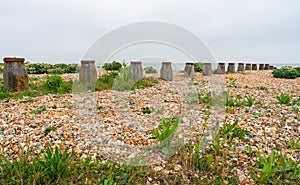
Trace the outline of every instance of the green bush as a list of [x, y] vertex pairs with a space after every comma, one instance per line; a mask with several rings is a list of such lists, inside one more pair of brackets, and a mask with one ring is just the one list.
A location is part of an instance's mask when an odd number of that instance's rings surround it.
[[69, 73], [73, 73], [77, 72], [78, 66], [78, 64], [54, 64], [54, 65], [42, 63], [26, 63], [26, 69], [28, 74], [58, 74]]
[[105, 63], [102, 67], [103, 69], [108, 70], [120, 70], [122, 68], [122, 64], [118, 62], [114, 61], [111, 63]]
[[194, 66], [194, 71], [197, 72], [202, 72], [203, 70], [203, 63], [197, 62], [199, 63], [195, 63]]
[[293, 68], [298, 72], [298, 77], [300, 77], [300, 67], [295, 67], [297, 68]]
[[281, 78], [294, 79], [298, 77], [299, 75], [299, 74], [296, 69], [293, 68], [289, 66], [284, 66], [279, 69], [274, 70], [272, 73], [275, 78]]
[[3, 63], [0, 63], [0, 74], [4, 73], [3, 72], [4, 63], [3, 65]]
[[115, 79], [118, 74], [117, 72], [110, 72], [112, 73], [108, 73], [103, 75], [98, 78], [96, 83], [95, 90], [99, 91], [104, 90], [108, 90], [112, 88], [113, 84]]
[[68, 93], [72, 92], [72, 84], [73, 84], [71, 80], [67, 81], [69, 82], [64, 81], [62, 77], [57, 75], [53, 75], [51, 76], [47, 76], [45, 81], [42, 83], [41, 88], [42, 92], [45, 94], [55, 94], [60, 93], [58, 94]]
[[149, 74], [153, 74], [157, 73], [157, 70], [152, 67], [153, 66], [149, 66], [145, 68], [144, 67], [145, 73]]

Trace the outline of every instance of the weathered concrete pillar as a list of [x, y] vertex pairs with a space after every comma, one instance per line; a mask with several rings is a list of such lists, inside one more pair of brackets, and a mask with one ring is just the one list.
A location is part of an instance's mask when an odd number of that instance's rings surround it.
[[259, 64], [259, 70], [264, 70], [264, 64]]
[[212, 68], [211, 63], [203, 63], [203, 76], [211, 76], [212, 74]]
[[252, 70], [257, 70], [257, 64], [252, 64]]
[[246, 63], [245, 71], [246, 70], [251, 70], [251, 64], [250, 63]]
[[23, 58], [5, 58], [3, 59], [4, 63], [3, 73], [4, 83], [4, 87], [10, 90], [15, 91], [23, 91], [28, 89], [28, 75], [26, 70], [25, 63], [24, 64], [25, 59]]
[[227, 72], [232, 73], [236, 72], [235, 71], [235, 63], [229, 63], [228, 65]]
[[244, 65], [244, 63], [238, 63], [238, 71], [244, 71], [245, 70]]
[[218, 63], [217, 72], [215, 73], [220, 74], [225, 74], [225, 63]]
[[95, 65], [95, 60], [82, 60], [81, 63], [79, 74], [79, 79], [81, 83], [93, 83], [95, 84], [97, 80], [97, 71]]
[[138, 61], [131, 61], [130, 64], [130, 68], [132, 73], [132, 77], [135, 82], [143, 78], [143, 73], [142, 62]]
[[272, 70], [274, 69], [274, 66], [270, 66], [269, 69]]
[[184, 71], [184, 77], [194, 78], [194, 62], [186, 62], [185, 68]]
[[162, 62], [162, 66], [160, 72], [160, 78], [168, 81], [172, 81], [173, 79], [172, 68], [171, 64], [173, 63], [170, 62]]
[[270, 65], [269, 64], [265, 64], [264, 69], [265, 70], [269, 70], [270, 69]]

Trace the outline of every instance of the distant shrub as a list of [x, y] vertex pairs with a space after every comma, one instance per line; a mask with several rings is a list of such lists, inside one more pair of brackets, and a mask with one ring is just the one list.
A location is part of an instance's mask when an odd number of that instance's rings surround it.
[[289, 66], [284, 66], [279, 69], [274, 70], [272, 73], [275, 78], [281, 78], [294, 79], [298, 77], [299, 75], [299, 74], [296, 69], [293, 68]]
[[118, 62], [114, 61], [111, 63], [105, 63], [102, 67], [103, 69], [108, 70], [120, 70], [122, 68], [122, 64]]
[[195, 63], [194, 66], [194, 71], [197, 72], [202, 72], [203, 70], [203, 63], [197, 62], [199, 63]]
[[112, 88], [113, 84], [115, 79], [118, 74], [117, 72], [112, 72], [105, 74], [101, 76], [98, 78], [96, 83], [95, 90], [99, 91], [104, 90], [108, 90]]
[[300, 77], [300, 67], [295, 67], [297, 68], [293, 68], [298, 72], [298, 77]]
[[157, 70], [152, 67], [153, 66], [149, 66], [145, 68], [144, 67], [145, 73], [152, 74], [157, 73]]
[[78, 66], [78, 64], [54, 64], [54, 65], [42, 63], [26, 63], [26, 69], [28, 74], [58, 74], [69, 73], [73, 73], [77, 72]]
[[47, 76], [45, 80], [42, 84], [41, 86], [41, 90], [42, 90], [44, 94], [57, 94], [57, 93], [61, 94], [66, 93], [70, 93], [72, 90], [72, 84], [73, 84], [71, 80], [67, 82], [65, 81], [64, 81], [62, 77], [57, 75], [53, 75], [51, 76]]

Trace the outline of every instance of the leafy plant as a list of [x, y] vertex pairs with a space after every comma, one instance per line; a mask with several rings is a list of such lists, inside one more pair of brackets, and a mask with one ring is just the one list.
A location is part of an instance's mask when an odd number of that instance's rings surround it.
[[112, 88], [113, 86], [114, 81], [118, 74], [117, 72], [112, 72], [105, 74], [99, 77], [97, 80], [96, 84], [95, 89], [99, 91], [104, 90], [108, 90]]
[[254, 104], [255, 98], [252, 97], [252, 95], [249, 95], [246, 99], [245, 105], [249, 107], [250, 107]]
[[105, 63], [102, 67], [103, 69], [108, 70], [120, 70], [122, 68], [122, 64], [118, 62], [114, 61], [111, 63]]
[[293, 68], [289, 66], [284, 66], [279, 69], [275, 69], [272, 73], [275, 78], [281, 78], [294, 79], [298, 77], [299, 75], [299, 74], [296, 69]]
[[258, 90], [262, 90], [267, 91], [268, 89], [269, 88], [262, 86], [257, 87]]
[[205, 94], [198, 93], [198, 97], [200, 105], [201, 104], [211, 104], [212, 102], [212, 95], [210, 91], [209, 93]]
[[132, 72], [129, 66], [124, 62], [121, 69], [119, 70], [118, 77], [117, 75], [113, 84], [113, 89], [116, 90], [120, 91], [127, 90], [131, 90], [134, 85], [134, 81], [132, 77]]
[[194, 71], [197, 72], [202, 72], [203, 70], [203, 63], [197, 62], [199, 63], [194, 63]]
[[171, 119], [165, 118], [162, 119], [162, 121], [161, 125], [157, 128], [152, 130], [152, 135], [156, 138], [161, 142], [165, 142], [169, 140], [173, 137], [175, 133], [178, 128], [179, 122], [180, 124], [181, 119], [175, 116]]
[[50, 178], [46, 180], [48, 180], [52, 183], [56, 183], [59, 182], [60, 179], [68, 177], [70, 173], [70, 169], [68, 168], [69, 164], [69, 158], [71, 154], [72, 153], [68, 153], [66, 149], [64, 152], [62, 152], [56, 147], [54, 151], [49, 147], [47, 147], [46, 152], [44, 156], [45, 159], [43, 160], [39, 160], [38, 158], [38, 163], [41, 168], [44, 172], [46, 178]]
[[3, 98], [5, 99], [1, 100], [1, 103], [8, 103], [10, 99], [11, 98]]
[[156, 84], [158, 83], [158, 79], [153, 77], [147, 77], [143, 78], [137, 81], [131, 89], [132, 89], [132, 90], [137, 88], [138, 89], [149, 87], [151, 87]]
[[56, 131], [58, 129], [55, 127], [49, 126], [51, 127], [47, 127], [44, 131], [45, 134], [47, 134], [52, 131]]
[[67, 82], [65, 82], [61, 76], [55, 75], [50, 75], [52, 76], [47, 76], [45, 80], [41, 85], [41, 90], [42, 90], [44, 94], [55, 94], [60, 93], [58, 94], [68, 93], [72, 91], [72, 86], [73, 84], [71, 80]]
[[279, 104], [284, 104], [289, 105], [291, 100], [291, 96], [289, 96], [289, 95], [285, 93], [282, 93], [278, 96], [276, 96], [277, 102]]
[[24, 97], [24, 99], [22, 99], [21, 98], [20, 103], [24, 103], [31, 102], [34, 100], [32, 97]]
[[151, 112], [150, 108], [146, 107], [145, 108], [144, 107], [142, 111], [143, 113], [144, 114], [151, 114], [152, 110]]

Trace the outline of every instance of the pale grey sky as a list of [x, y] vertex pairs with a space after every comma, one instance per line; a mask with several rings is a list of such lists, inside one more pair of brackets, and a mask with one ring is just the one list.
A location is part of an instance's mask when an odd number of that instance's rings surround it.
[[[110, 31], [124, 25], [141, 21], [161, 21], [171, 23], [183, 27], [192, 32], [207, 44], [217, 59], [222, 61], [277, 62], [299, 63], [300, 59], [300, 1], [294, 0], [197, 0], [106, 0], [8, 0], [0, 2], [0, 57], [13, 56], [25, 57], [27, 61], [36, 62], [78, 62], [93, 43], [99, 38]], [[126, 57], [123, 52], [121, 56]]]

